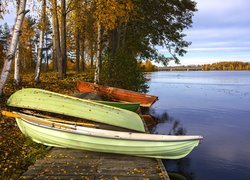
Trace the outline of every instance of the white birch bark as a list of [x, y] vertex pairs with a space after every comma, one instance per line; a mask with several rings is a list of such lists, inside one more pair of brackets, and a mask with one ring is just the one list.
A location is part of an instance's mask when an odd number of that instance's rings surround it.
[[46, 7], [46, 0], [43, 0], [42, 3], [42, 7], [41, 22], [40, 33], [39, 40], [39, 44], [38, 55], [37, 62], [36, 66], [35, 77], [34, 81], [37, 83], [41, 82], [40, 81], [41, 66], [42, 60], [43, 48], [44, 40], [45, 24]]
[[[15, 60], [14, 71], [14, 86], [19, 86], [20, 84], [21, 77], [20, 76], [20, 57], [19, 52], [20, 54], [19, 47], [19, 43], [17, 43], [17, 48], [15, 56]], [[18, 15], [20, 0], [16, 0], [16, 11], [17, 17]]]
[[97, 26], [98, 27], [97, 44], [97, 59], [95, 72], [94, 81], [95, 84], [99, 84], [100, 80], [100, 73], [101, 57], [101, 26], [99, 22]]
[[43, 48], [44, 36], [44, 32], [43, 28], [40, 30], [39, 43], [38, 57], [36, 66], [35, 77], [34, 81], [37, 83], [39, 83], [40, 79], [41, 68], [42, 56]]
[[19, 49], [19, 45], [17, 45], [17, 48], [15, 56], [15, 60], [14, 73], [14, 84], [15, 86], [19, 86], [20, 84], [21, 77], [20, 76], [20, 59], [19, 52], [20, 54]]
[[9, 76], [10, 71], [13, 58], [14, 58], [17, 46], [20, 33], [24, 16], [28, 11], [25, 11], [26, 5], [26, 0], [20, 0], [20, 2], [18, 14], [15, 23], [12, 38], [10, 44], [9, 49], [6, 56], [4, 60], [4, 63], [0, 78], [0, 97], [3, 93], [3, 89]]

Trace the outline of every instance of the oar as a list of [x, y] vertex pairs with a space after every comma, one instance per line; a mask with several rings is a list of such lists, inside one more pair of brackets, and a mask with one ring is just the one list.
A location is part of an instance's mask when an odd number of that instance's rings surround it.
[[7, 117], [18, 118], [22, 118], [27, 120], [30, 121], [42, 124], [51, 125], [49, 126], [55, 127], [69, 129], [75, 129], [73, 130], [77, 129], [66, 125], [54, 123], [48, 120], [44, 119], [33, 118], [33, 117], [18, 113], [14, 112], [4, 111], [2, 111], [2, 115], [6, 116]]
[[97, 127], [99, 126], [94, 124], [88, 123], [83, 123], [79, 122], [79, 123], [69, 121], [58, 119], [42, 119], [34, 118], [30, 116], [27, 116], [27, 115], [15, 112], [3, 111], [2, 110], [2, 115], [9, 117], [18, 118], [23, 118], [31, 121], [35, 121], [40, 123], [49, 124], [52, 126], [64, 127], [65, 128], [76, 129], [69, 126], [60, 124], [53, 123], [55, 122], [64, 123], [75, 125], [79, 125], [91, 127]]

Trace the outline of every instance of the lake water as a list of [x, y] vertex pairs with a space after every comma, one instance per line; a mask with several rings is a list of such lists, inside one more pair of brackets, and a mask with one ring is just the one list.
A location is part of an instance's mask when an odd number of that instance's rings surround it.
[[190, 72], [164, 72], [154, 72], [146, 75], [151, 79], [149, 82], [149, 94], [157, 95], [159, 99], [150, 109], [151, 114], [159, 118], [160, 123], [152, 130], [154, 133], [165, 134], [173, 134], [202, 135], [204, 138], [199, 146], [194, 149], [187, 157], [179, 160], [163, 160], [167, 170], [174, 179], [186, 177], [186, 179], [210, 180], [241, 180], [250, 179], [250, 71], [230, 71]]

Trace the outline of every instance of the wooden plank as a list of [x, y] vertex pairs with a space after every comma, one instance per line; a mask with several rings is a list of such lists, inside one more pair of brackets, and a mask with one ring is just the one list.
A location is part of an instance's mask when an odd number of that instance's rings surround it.
[[158, 163], [156, 159], [152, 158], [135, 157], [133, 156], [115, 154], [92, 152], [72, 149], [52, 148], [48, 155], [43, 159], [37, 161], [34, 165], [30, 166], [28, 170], [21, 177], [21, 179], [35, 179], [33, 178], [41, 179], [45, 178], [50, 179], [80, 179], [84, 178], [91, 179], [116, 179], [114, 178], [121, 179], [166, 179], [160, 168]]

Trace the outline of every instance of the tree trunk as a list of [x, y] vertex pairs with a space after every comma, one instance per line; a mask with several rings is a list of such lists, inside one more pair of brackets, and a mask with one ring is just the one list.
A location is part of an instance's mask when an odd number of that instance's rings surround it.
[[38, 57], [36, 67], [35, 77], [34, 81], [37, 83], [41, 82], [40, 81], [40, 79], [41, 66], [42, 58], [43, 49], [44, 35], [44, 31], [42, 30], [40, 30], [39, 44]]
[[112, 30], [112, 47], [111, 56], [113, 57], [115, 55], [117, 48], [118, 43], [116, 42], [118, 42], [117, 33], [118, 35], [117, 28], [116, 28]]
[[0, 78], [0, 97], [3, 93], [3, 89], [6, 82], [9, 76], [10, 71], [13, 58], [14, 58], [17, 46], [20, 33], [24, 16], [28, 11], [25, 11], [26, 5], [26, 0], [20, 0], [19, 10], [18, 11], [18, 15], [15, 22], [13, 33], [11, 41], [7, 55], [4, 60], [4, 63]]
[[42, 3], [42, 8], [41, 23], [42, 23], [41, 26], [40, 31], [39, 44], [38, 57], [36, 67], [35, 77], [34, 81], [37, 83], [41, 82], [40, 81], [41, 66], [42, 60], [43, 49], [44, 39], [45, 23], [46, 7], [46, 0], [43, 0]]
[[62, 57], [61, 53], [60, 38], [59, 25], [57, 11], [57, 0], [53, 0], [52, 3], [52, 9], [53, 13], [52, 14], [54, 22], [54, 28], [53, 26], [54, 32], [54, 36], [56, 51], [56, 55], [58, 67], [59, 76], [61, 79], [62, 75]]
[[[23, 64], [22, 65], [23, 69], [26, 69], [27, 67], [26, 57], [27, 56], [23, 55], [22, 59], [23, 57], [23, 62], [22, 60]], [[25, 53], [24, 50], [22, 48], [22, 54], [26, 54]], [[19, 47], [20, 47], [20, 46], [19, 45]]]
[[61, 79], [65, 78], [66, 74], [67, 64], [66, 62], [67, 58], [66, 41], [66, 2], [65, 0], [61, 0], [61, 22], [60, 26], [61, 32], [61, 45], [62, 61], [62, 69], [59, 69], [59, 75]]
[[56, 29], [55, 22], [55, 17], [53, 9], [54, 8], [53, 6], [55, 5], [52, 5], [52, 46], [53, 50], [52, 53], [53, 63], [53, 67], [54, 71], [56, 71], [57, 73], [58, 69], [58, 60], [56, 46], [56, 37], [55, 39], [56, 35], [55, 30]]
[[94, 46], [92, 42], [91, 44], [90, 57], [90, 67], [93, 68], [94, 66], [94, 53], [93, 50], [94, 52], [93, 47]]
[[99, 84], [100, 80], [100, 74], [101, 58], [101, 26], [99, 22], [97, 26], [98, 30], [96, 31], [98, 31], [97, 40], [97, 58], [96, 67], [94, 81], [95, 84]]
[[81, 45], [81, 58], [82, 62], [81, 60], [82, 66], [81, 64], [82, 68], [82, 71], [86, 70], [85, 69], [85, 38], [83, 35], [83, 39]]
[[20, 84], [21, 77], [20, 76], [20, 58], [19, 49], [19, 45], [17, 45], [17, 47], [15, 55], [15, 59], [14, 74], [14, 86], [19, 86]]
[[[19, 86], [20, 84], [21, 77], [20, 76], [20, 57], [19, 53], [20, 53], [19, 49], [19, 45], [18, 44], [20, 43], [17, 43], [17, 48], [15, 56], [15, 60], [14, 71], [14, 86]], [[18, 13], [20, 4], [20, 0], [16, 0], [16, 13], [18, 17]]]
[[79, 39], [80, 35], [79, 36], [80, 32], [79, 34], [79, 29], [77, 26], [76, 33], [75, 41], [76, 45], [76, 71], [79, 72], [80, 70], [80, 37]]
[[49, 62], [48, 57], [48, 49], [47, 45], [48, 41], [47, 43], [48, 39], [47, 41], [48, 36], [47, 38], [47, 32], [45, 35], [45, 61], [46, 59], [45, 65], [45, 69], [44, 67], [45, 72], [49, 69], [48, 64], [48, 60]]

